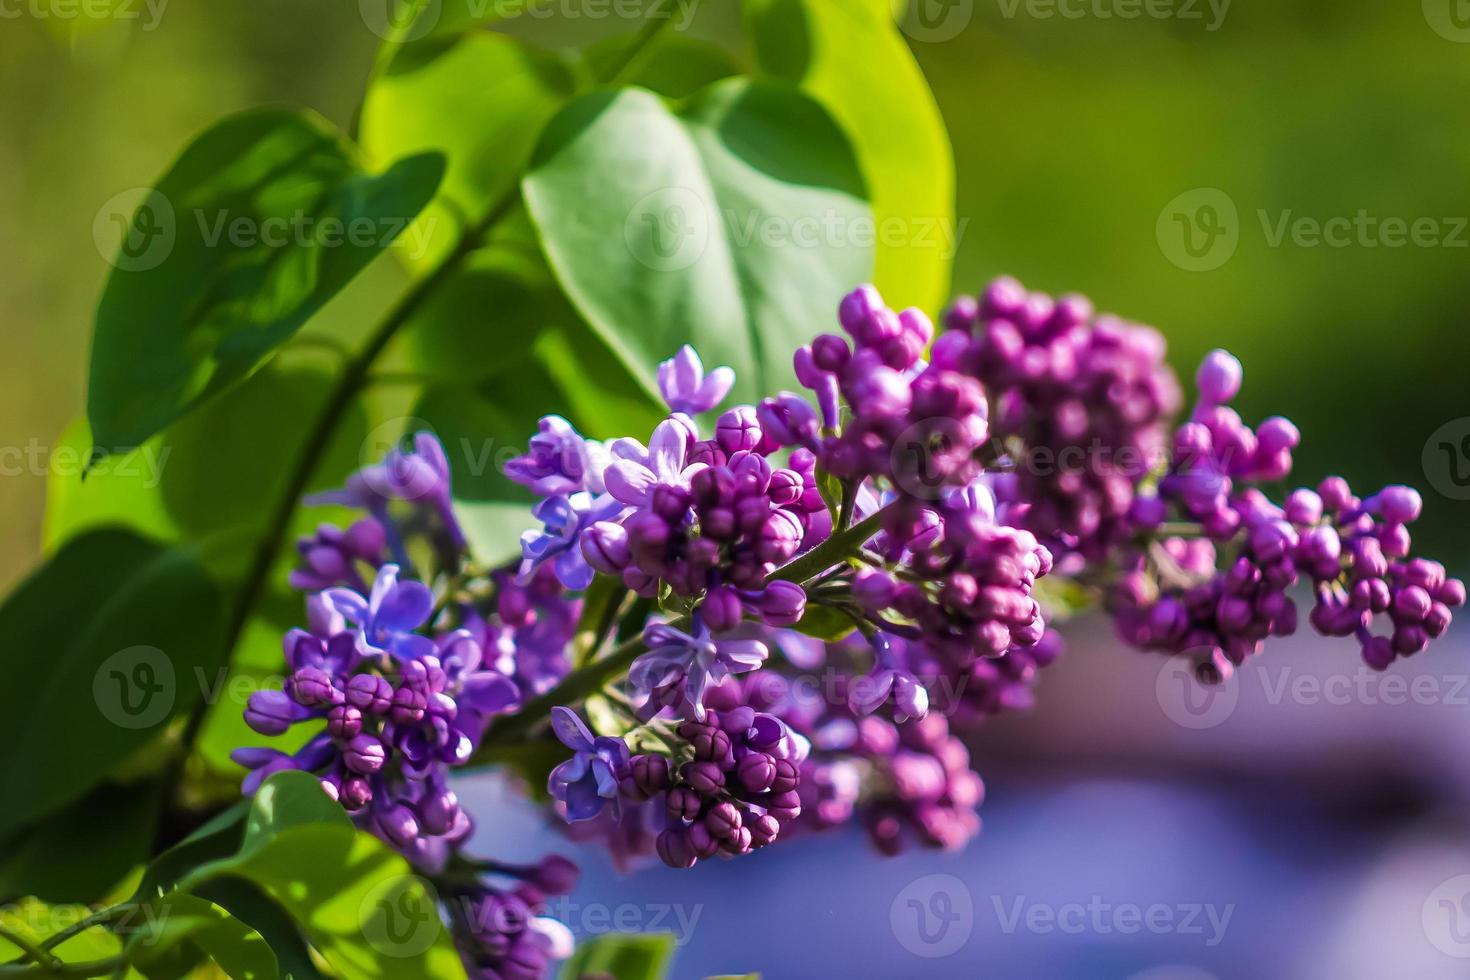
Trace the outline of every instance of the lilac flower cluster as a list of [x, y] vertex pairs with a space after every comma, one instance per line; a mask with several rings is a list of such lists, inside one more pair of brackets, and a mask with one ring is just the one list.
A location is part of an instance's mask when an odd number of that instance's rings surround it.
[[[279, 769], [310, 770], [355, 819], [444, 883], [465, 967], [474, 978], [542, 976], [569, 948], [564, 928], [544, 915], [546, 898], [571, 888], [572, 869], [558, 858], [527, 867], [467, 861], [460, 851], [474, 824], [450, 788], [450, 770], [473, 761], [486, 737], [520, 745], [549, 726], [564, 753], [540, 772], [570, 837], [603, 844], [622, 868], [654, 855], [680, 869], [850, 822], [860, 822], [883, 854], [909, 845], [954, 849], [978, 833], [983, 786], [960, 735], [997, 713], [1030, 708], [1039, 674], [1061, 654], [1048, 595], [1101, 597], [1126, 643], [1195, 659], [1200, 679], [1219, 683], [1273, 638], [1298, 628], [1297, 590], [1313, 595], [1308, 622], [1322, 634], [1355, 638], [1374, 669], [1418, 652], [1446, 631], [1467, 590], [1438, 563], [1411, 555], [1409, 528], [1423, 507], [1417, 492], [1398, 486], [1361, 498], [1336, 476], [1275, 503], [1261, 486], [1288, 478], [1301, 434], [1281, 417], [1249, 427], [1231, 406], [1244, 374], [1234, 357], [1215, 351], [1199, 369], [1194, 410], [1179, 423], [1180, 391], [1157, 331], [1096, 313], [1082, 297], [1049, 298], [1006, 278], [953, 305], [939, 337], [923, 312], [890, 310], [871, 285], [852, 291], [837, 310], [843, 334], [822, 334], [794, 354], [795, 376], [809, 396], [786, 391], [718, 414], [706, 438], [696, 417], [717, 411], [736, 379], [684, 347], [656, 371], [668, 412], [649, 438], [586, 439], [568, 419], [548, 415], [505, 474], [534, 494], [517, 560], [495, 568], [475, 561], [454, 516], [447, 457], [429, 434], [320, 499], [368, 512], [345, 530], [325, 525], [300, 542], [291, 584], [308, 594], [308, 626], [286, 637], [287, 684], [251, 698], [245, 720], [266, 737], [310, 725], [302, 749], [242, 748], [247, 793]], [[818, 670], [838, 683], [808, 686]]]
[[244, 718], [253, 730], [274, 737], [303, 722], [326, 727], [293, 756], [270, 748], [237, 750], [235, 760], [253, 771], [244, 788], [250, 793], [267, 775], [289, 767], [319, 773], [324, 788], [365, 827], [425, 867], [442, 864], [450, 848], [470, 834], [472, 823], [448, 785], [447, 769], [468, 762], [492, 717], [513, 707], [521, 697], [513, 681], [485, 665], [481, 647], [466, 630], [457, 630], [432, 638], [417, 631], [429, 620], [434, 600], [427, 587], [415, 581], [400, 581], [397, 565], [383, 565], [369, 597], [341, 587], [313, 596], [310, 630], [294, 630], [286, 637], [286, 662], [291, 671], [284, 691], [261, 690], [250, 697]]
[[[1128, 550], [1114, 593], [1117, 624], [1124, 639], [1139, 647], [1193, 655], [1202, 679], [1222, 680], [1274, 636], [1289, 636], [1298, 626], [1299, 612], [1289, 591], [1303, 579], [1311, 582], [1316, 601], [1308, 620], [1323, 635], [1356, 637], [1368, 666], [1382, 671], [1397, 657], [1417, 653], [1448, 628], [1452, 608], [1464, 603], [1465, 588], [1436, 562], [1411, 557], [1408, 527], [1421, 513], [1421, 497], [1410, 488], [1392, 485], [1364, 501], [1354, 496], [1345, 480], [1330, 476], [1315, 490], [1300, 487], [1279, 506], [1250, 483], [1287, 478], [1300, 437], [1292, 423], [1277, 416], [1251, 430], [1227, 404], [1239, 391], [1243, 373], [1238, 361], [1221, 350], [1208, 355], [1196, 377], [1200, 400], [1189, 421], [1176, 431], [1170, 468], [1153, 495], [1139, 495], [1130, 518], [1140, 532], [1155, 533], [1173, 516], [1198, 537], [1154, 533], [1145, 547]], [[1392, 628], [1387, 636], [1372, 633], [1375, 616], [1385, 615]], [[1219, 568], [1221, 553], [1235, 556]]]
[[1024, 507], [1023, 525], [1060, 551], [1078, 551], [1095, 560], [1113, 540], [1131, 507], [1137, 484], [1165, 455], [1170, 419], [1180, 406], [1180, 387], [1164, 359], [1166, 345], [1159, 331], [1110, 316], [1096, 316], [1089, 300], [1076, 294], [1056, 298], [1028, 290], [1012, 278], [994, 281], [979, 298], [960, 297], [944, 318], [951, 332], [942, 339], [958, 365], [982, 381], [993, 403], [991, 422], [996, 437], [1010, 442], [1017, 459], [1014, 499]]

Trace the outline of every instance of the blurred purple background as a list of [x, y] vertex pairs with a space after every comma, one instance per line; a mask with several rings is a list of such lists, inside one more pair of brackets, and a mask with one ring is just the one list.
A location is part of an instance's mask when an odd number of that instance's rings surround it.
[[1470, 652], [1455, 638], [1381, 676], [1364, 669], [1351, 647], [1303, 636], [1275, 646], [1213, 695], [1185, 684], [1163, 659], [1120, 649], [1100, 619], [1069, 623], [1069, 654], [1043, 677], [1036, 711], [994, 722], [971, 745], [987, 786], [983, 833], [961, 854], [913, 851], [893, 860], [876, 859], [858, 829], [787, 843], [738, 862], [705, 862], [687, 873], [657, 867], [620, 877], [601, 853], [569, 844], [495, 777], [467, 780], [460, 791], [481, 819], [476, 851], [573, 852], [585, 866], [583, 885], [553, 909], [583, 937], [617, 928], [674, 932], [681, 942], [675, 978], [759, 971], [769, 980], [793, 978], [953, 978], [957, 980], [1234, 980], [1241, 977], [1304, 980], [1435, 980], [1470, 976], [1470, 771], [1465, 749], [1470, 722]]

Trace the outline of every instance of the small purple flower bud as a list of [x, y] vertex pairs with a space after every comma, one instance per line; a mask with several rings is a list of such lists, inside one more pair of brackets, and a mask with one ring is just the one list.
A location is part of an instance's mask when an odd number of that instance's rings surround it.
[[366, 518], [357, 521], [348, 528], [343, 543], [354, 556], [368, 563], [379, 563], [386, 545], [386, 533], [383, 527], [376, 519]]
[[761, 752], [753, 752], [741, 758], [737, 766], [737, 777], [746, 790], [753, 793], [762, 793], [770, 790], [776, 778], [776, 760]]
[[715, 440], [719, 447], [727, 456], [736, 452], [754, 450], [760, 443], [762, 434], [754, 405], [741, 405], [726, 411], [716, 423]]
[[727, 586], [718, 586], [709, 590], [699, 609], [700, 613], [711, 632], [720, 633], [733, 629], [743, 619], [743, 610], [739, 595], [735, 590]]
[[378, 813], [375, 819], [375, 824], [384, 837], [399, 849], [407, 849], [416, 842], [420, 832], [419, 824], [411, 810], [406, 806], [400, 804], [389, 807]]
[[702, 804], [699, 794], [694, 790], [686, 786], [676, 786], [668, 792], [666, 799], [666, 812], [669, 818], [676, 820], [692, 821], [698, 817]]
[[347, 810], [354, 811], [359, 810], [370, 803], [373, 797], [371, 786], [368, 780], [357, 776], [349, 776], [341, 781], [339, 789], [339, 800]]
[[1406, 486], [1394, 485], [1385, 488], [1370, 501], [1373, 508], [1388, 524], [1406, 524], [1414, 522], [1419, 517], [1422, 510], [1422, 498], [1416, 490]]
[[1243, 369], [1238, 359], [1224, 350], [1217, 349], [1206, 356], [1196, 375], [1196, 382], [1202, 401], [1217, 405], [1230, 402], [1239, 392], [1243, 375]]
[[620, 575], [632, 561], [632, 557], [627, 530], [622, 526], [612, 522], [603, 521], [595, 523], [582, 532], [580, 539], [581, 550], [588, 563], [597, 571], [610, 575]]
[[767, 804], [768, 813], [784, 825], [800, 816], [802, 809], [799, 794], [794, 790], [778, 793], [773, 792], [771, 799]]
[[343, 762], [351, 771], [364, 775], [374, 774], [382, 768], [386, 761], [387, 753], [384, 745], [378, 738], [367, 734], [360, 734], [350, 740], [343, 750]]
[[347, 684], [346, 701], [366, 714], [379, 715], [386, 713], [392, 704], [393, 692], [392, 685], [383, 677], [371, 674], [358, 674], [351, 677]]
[[457, 796], [451, 791], [446, 789], [440, 792], [431, 792], [418, 805], [419, 820], [425, 832], [431, 836], [442, 836], [452, 830], [459, 817], [461, 809]]
[[391, 713], [392, 720], [396, 723], [402, 725], [416, 724], [423, 719], [428, 703], [427, 698], [421, 691], [405, 684], [398, 687], [393, 694]]
[[805, 532], [798, 518], [787, 509], [779, 509], [771, 512], [760, 531], [755, 552], [760, 560], [780, 564], [791, 558], [799, 548]]
[[619, 784], [625, 796], [638, 801], [646, 801], [669, 786], [669, 770], [668, 761], [664, 756], [644, 754], [632, 757], [628, 770]]
[[720, 851], [721, 841], [712, 834], [704, 822], [700, 821], [693, 824], [687, 829], [688, 841], [695, 855], [701, 859], [715, 856]]
[[261, 690], [253, 693], [248, 700], [244, 715], [246, 723], [253, 730], [265, 736], [280, 736], [297, 721], [302, 720], [304, 713], [283, 691]]
[[712, 836], [724, 840], [728, 840], [735, 836], [742, 827], [743, 823], [740, 811], [731, 802], [722, 802], [712, 807], [704, 819], [704, 824]]
[[775, 794], [784, 794], [796, 791], [799, 781], [799, 772], [795, 763], [787, 759], [775, 759], [775, 775], [770, 786], [769, 791]]
[[671, 828], [663, 831], [658, 837], [656, 843], [656, 850], [663, 863], [669, 867], [686, 869], [694, 866], [698, 860], [689, 842], [687, 833], [682, 828]]
[[821, 334], [811, 344], [813, 364], [820, 370], [830, 372], [840, 372], [850, 358], [851, 352], [846, 341], [841, 337], [831, 334]]
[[289, 690], [296, 701], [303, 706], [312, 707], [323, 707], [338, 704], [343, 701], [343, 694], [335, 688], [332, 677], [324, 670], [312, 666], [295, 671], [290, 680]]
[[849, 334], [855, 337], [865, 329], [866, 321], [885, 308], [882, 298], [876, 287], [870, 284], [864, 284], [846, 295], [840, 303], [838, 314], [841, 325]]
[[685, 764], [681, 770], [681, 778], [697, 793], [703, 795], [714, 794], [724, 787], [724, 774], [717, 763], [706, 761], [696, 761]]
[[351, 705], [338, 705], [329, 710], [327, 729], [328, 733], [335, 738], [344, 739], [352, 739], [362, 732], [363, 724], [362, 712], [358, 708]]
[[567, 895], [574, 890], [580, 878], [580, 869], [572, 860], [560, 855], [550, 855], [542, 860], [526, 880], [547, 896]]
[[780, 831], [780, 822], [770, 815], [762, 815], [746, 825], [751, 834], [753, 847], [761, 847], [771, 844], [778, 838]]
[[806, 595], [801, 586], [795, 583], [778, 580], [769, 583], [761, 592], [746, 596], [748, 604], [754, 608], [759, 616], [767, 625], [779, 628], [788, 628], [799, 622], [805, 611]]

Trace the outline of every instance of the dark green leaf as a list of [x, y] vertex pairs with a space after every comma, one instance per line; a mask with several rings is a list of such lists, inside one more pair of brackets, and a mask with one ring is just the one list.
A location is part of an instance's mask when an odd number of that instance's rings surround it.
[[953, 156], [944, 124], [924, 77], [896, 26], [888, 0], [747, 0], [742, 5], [759, 63], [768, 74], [797, 83], [832, 113], [851, 139], [870, 188], [878, 243], [874, 281], [894, 308], [915, 305], [935, 313], [948, 294], [954, 255], [962, 229], [955, 224]]
[[833, 643], [851, 634], [857, 628], [852, 618], [831, 607], [812, 603], [807, 606], [803, 617], [794, 628], [805, 635]]
[[[159, 806], [159, 793], [155, 785], [108, 785], [98, 787], [75, 803], [0, 846], [0, 896], [32, 895], [51, 903], [97, 903], [133, 869], [147, 860]], [[108, 833], [94, 833], [99, 817], [107, 819]]]
[[[670, 34], [661, 37], [657, 44], [645, 50], [628, 82], [672, 99], [682, 99], [713, 83], [739, 73], [739, 67], [728, 53], [717, 45], [682, 34]], [[585, 52], [588, 64], [599, 81], [608, 82], [626, 54], [637, 34], [608, 38], [589, 47]]]
[[639, 89], [592, 93], [574, 102], [548, 126], [523, 189], [553, 270], [580, 313], [628, 368], [651, 387], [654, 366], [684, 343], [693, 342], [709, 366], [728, 364], [737, 370], [736, 398], [748, 399], [792, 384], [791, 351], [831, 317], [843, 293], [872, 274], [872, 242], [858, 234], [872, 223], [861, 175], [845, 137], [817, 103], [785, 87], [731, 79], [701, 92], [676, 116], [655, 94]]
[[[295, 980], [315, 980], [322, 975], [311, 959], [308, 945], [299, 928], [283, 908], [248, 879], [231, 876], [222, 876], [203, 883], [196, 888], [196, 893], [223, 908], [264, 942], [271, 967], [280, 977]], [[225, 963], [249, 956], [249, 962], [259, 962], [245, 937], [228, 933], [213, 935], [207, 933], [198, 940], [214, 959], [233, 976], [237, 976]]]
[[167, 722], [199, 699], [198, 673], [212, 670], [222, 661], [223, 597], [190, 551], [167, 549], [122, 530], [100, 530], [72, 541], [31, 577], [0, 608], [0, 635], [7, 637], [3, 656], [7, 682], [0, 690], [0, 745], [6, 746], [7, 805], [0, 809], [0, 836], [8, 834], [81, 795], [130, 754], [160, 734]]
[[230, 116], [195, 139], [120, 231], [120, 249], [97, 311], [87, 412], [99, 455], [135, 448], [201, 401], [245, 377], [398, 236], [432, 197], [444, 170], [441, 156], [428, 154], [401, 160], [379, 176], [362, 172], [341, 137], [319, 118], [298, 110], [261, 109]]
[[617, 980], [658, 980], [666, 976], [673, 959], [676, 942], [671, 934], [658, 933], [654, 934], [607, 934], [579, 944], [575, 953], [566, 963], [561, 974], [563, 980], [582, 980], [586, 978], [609, 976]]

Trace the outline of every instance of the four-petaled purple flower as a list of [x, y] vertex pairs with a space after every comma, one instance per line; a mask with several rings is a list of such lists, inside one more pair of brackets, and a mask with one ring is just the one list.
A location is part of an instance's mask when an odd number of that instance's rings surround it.
[[648, 626], [643, 635], [649, 650], [634, 661], [629, 670], [629, 681], [642, 704], [642, 713], [650, 718], [664, 707], [674, 707], [701, 722], [705, 719], [704, 692], [729, 676], [757, 669], [768, 657], [767, 647], [760, 641], [742, 638], [715, 639], [700, 618], [695, 616], [692, 634], [663, 623]]
[[658, 384], [665, 402], [673, 412], [693, 415], [712, 410], [727, 396], [735, 381], [734, 370], [728, 367], [718, 367], [706, 374], [700, 357], [691, 346], [685, 345], [670, 359], [660, 363], [657, 373]]
[[703, 463], [689, 464], [688, 458], [693, 424], [684, 416], [674, 416], [660, 423], [651, 437], [646, 454], [639, 458], [621, 458], [613, 461], [605, 471], [604, 478], [609, 493], [624, 504], [645, 508], [651, 505], [654, 488], [660, 486], [688, 488], [695, 474], [708, 467]]
[[387, 563], [380, 570], [370, 595], [367, 599], [356, 591], [344, 588], [329, 589], [324, 595], [338, 613], [355, 626], [358, 652], [364, 656], [392, 655], [403, 661], [418, 660], [435, 652], [434, 640], [415, 632], [429, 620], [434, 608], [434, 598], [430, 588], [415, 580], [399, 581], [399, 566]]
[[604, 736], [594, 737], [576, 713], [566, 707], [558, 706], [551, 709], [551, 725], [559, 740], [574, 752], [573, 757], [557, 766], [549, 776], [548, 787], [551, 796], [564, 804], [568, 821], [588, 820], [598, 815], [609, 800], [617, 810], [620, 779], [627, 767], [630, 755], [628, 747], [622, 739]]
[[557, 578], [565, 588], [575, 591], [588, 588], [596, 573], [588, 563], [578, 543], [583, 530], [598, 522], [615, 518], [623, 509], [618, 500], [608, 495], [594, 498], [589, 492], [549, 497], [536, 504], [531, 513], [544, 524], [543, 530], [526, 530], [521, 537], [522, 559], [518, 575], [520, 584], [528, 583], [542, 563], [552, 561]]
[[600, 495], [604, 490], [603, 472], [611, 458], [609, 450], [598, 441], [585, 439], [565, 418], [557, 415], [548, 415], [539, 420], [539, 432], [530, 439], [527, 453], [510, 461], [504, 468], [505, 475], [513, 481], [527, 487], [540, 496], [565, 495], [585, 491]]

